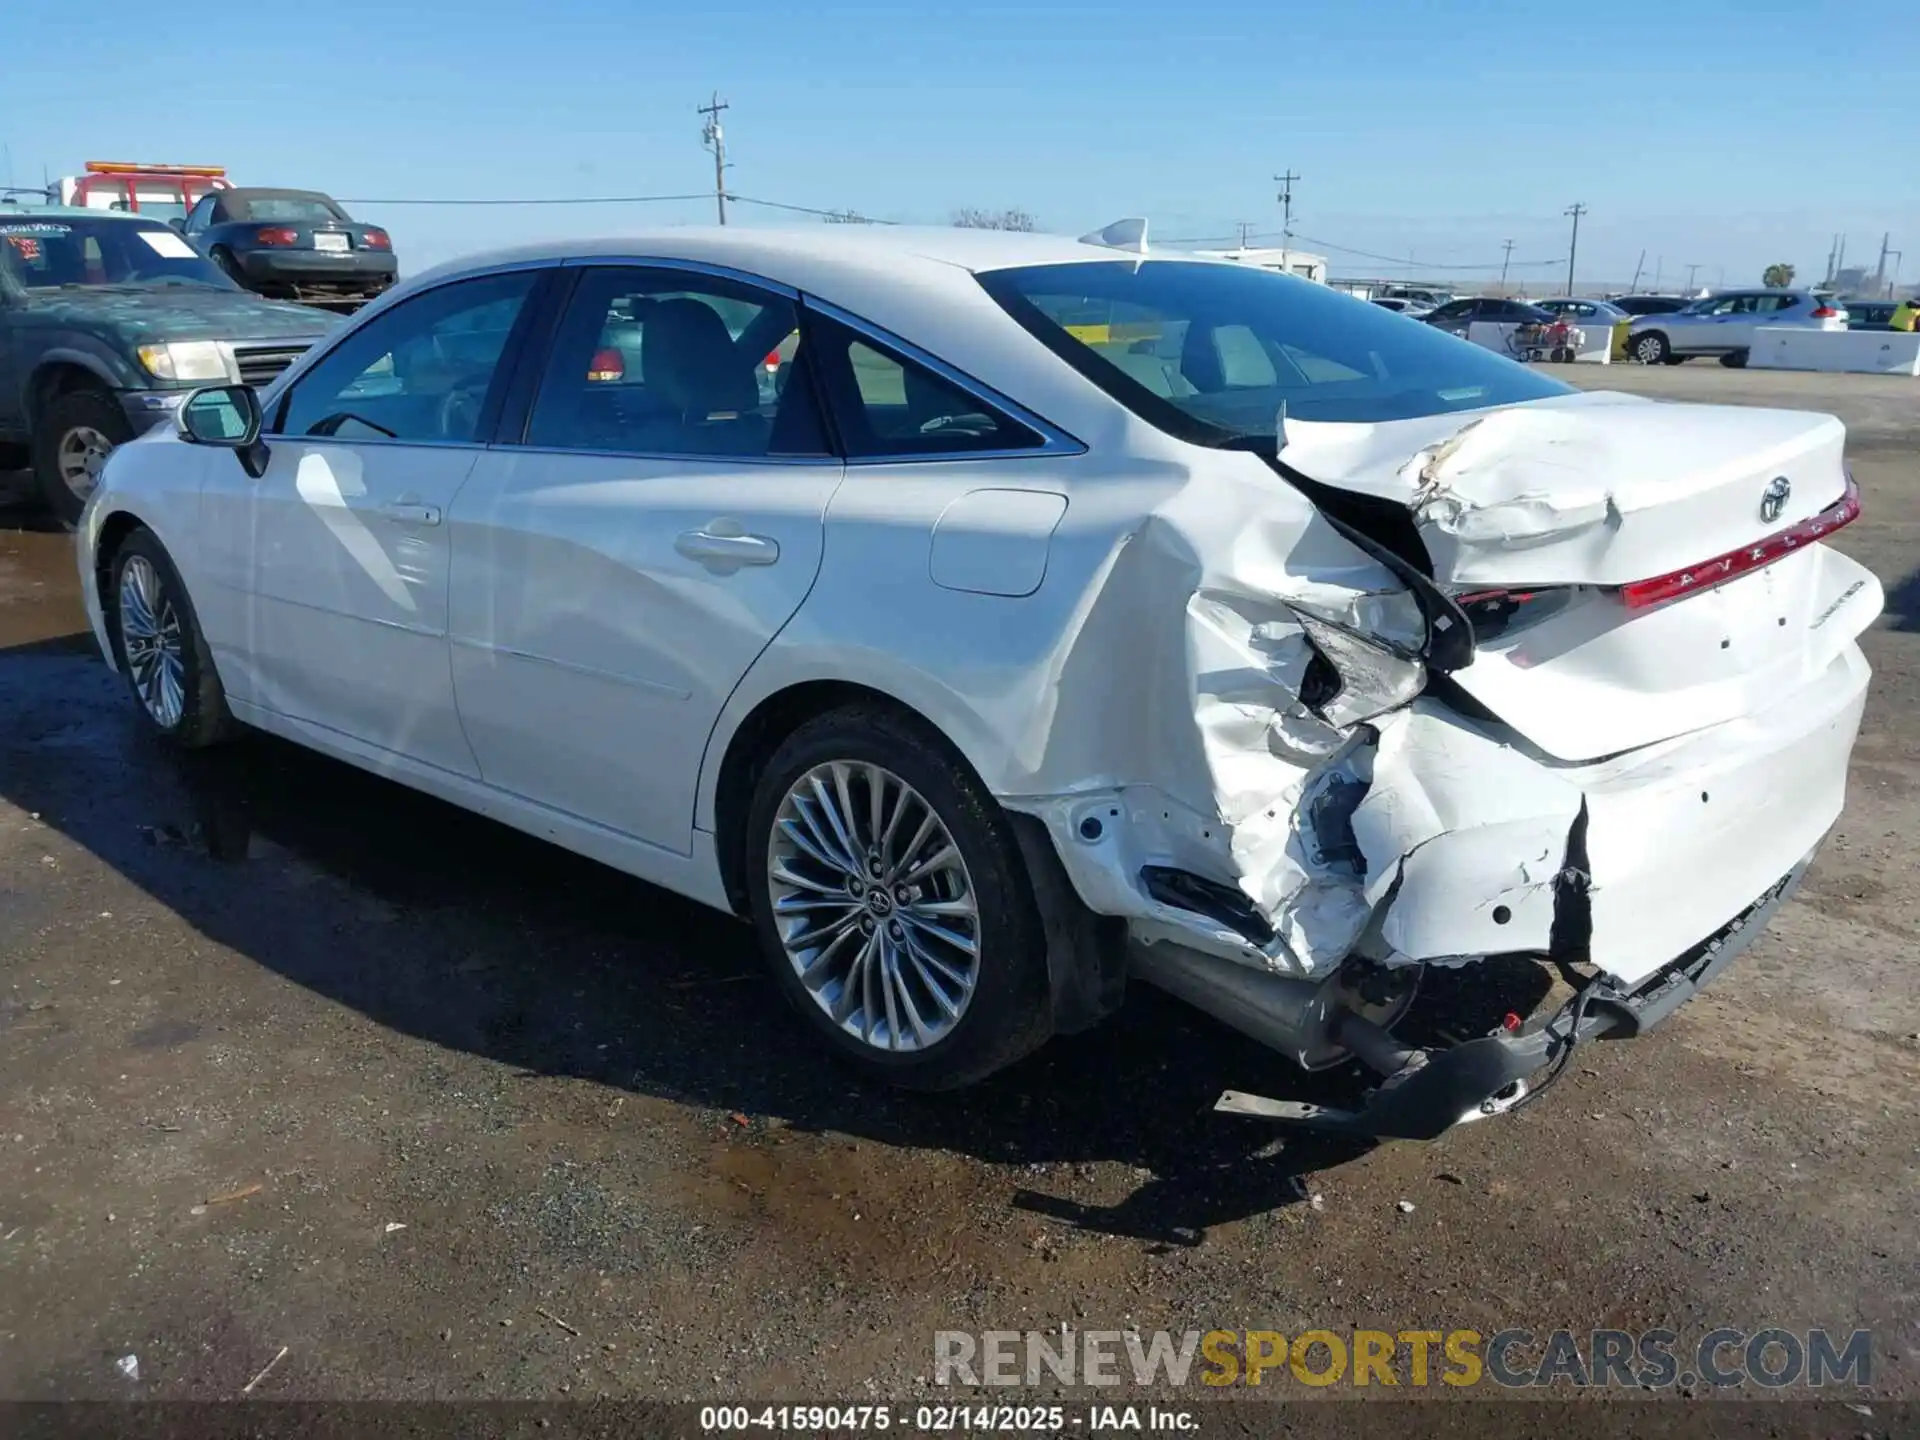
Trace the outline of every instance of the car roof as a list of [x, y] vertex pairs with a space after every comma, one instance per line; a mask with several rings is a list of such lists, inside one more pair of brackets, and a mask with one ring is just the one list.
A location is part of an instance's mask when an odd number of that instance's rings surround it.
[[[798, 268], [857, 264], [862, 270], [890, 269], [905, 273], [937, 265], [977, 273], [1023, 265], [1143, 257], [1054, 235], [953, 227], [921, 227], [870, 225], [816, 227], [689, 226], [637, 231], [626, 235], [535, 243], [477, 254], [435, 268], [429, 275], [448, 275], [518, 263], [602, 257], [645, 256], [715, 263], [780, 280]], [[1146, 254], [1145, 259], [1224, 263], [1180, 251]]]
[[85, 207], [45, 204], [22, 204], [0, 203], [0, 222], [11, 216], [31, 216], [45, 218], [81, 218], [119, 222], [133, 222], [157, 225], [163, 224], [150, 215], [142, 215], [132, 212]]
[[974, 277], [997, 269], [1058, 263], [1129, 264], [1139, 260], [1252, 270], [1273, 276], [1276, 283], [1311, 285], [1315, 282], [1266, 269], [1175, 251], [1142, 255], [1054, 235], [965, 229], [820, 224], [804, 228], [741, 226], [674, 227], [605, 238], [552, 241], [487, 252], [439, 265], [395, 287], [358, 315], [354, 323], [366, 323], [423, 288], [502, 268], [553, 263], [636, 260], [709, 267], [801, 291], [932, 354], [993, 390], [1009, 396], [1090, 443], [1099, 431], [1136, 426], [1132, 415], [1047, 351], [1003, 310]]
[[244, 201], [256, 198], [300, 199], [316, 199], [331, 202], [331, 196], [317, 190], [270, 187], [229, 187], [224, 189], [205, 192], [221, 200], [236, 200]]

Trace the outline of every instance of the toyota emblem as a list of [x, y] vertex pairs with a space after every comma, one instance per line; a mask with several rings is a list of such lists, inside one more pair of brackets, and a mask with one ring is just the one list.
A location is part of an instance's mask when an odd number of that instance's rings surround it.
[[1761, 517], [1764, 522], [1771, 523], [1779, 519], [1785, 509], [1791, 494], [1791, 483], [1785, 476], [1779, 476], [1771, 480], [1764, 491], [1760, 506]]

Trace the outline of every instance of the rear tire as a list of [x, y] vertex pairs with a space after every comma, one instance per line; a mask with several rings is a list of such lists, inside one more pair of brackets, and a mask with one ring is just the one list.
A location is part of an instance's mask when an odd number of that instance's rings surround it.
[[1727, 353], [1721, 356], [1719, 362], [1723, 367], [1736, 369], [1745, 368], [1748, 363], [1750, 351], [1742, 349]]
[[914, 1090], [947, 1090], [971, 1084], [1031, 1053], [1053, 1030], [1044, 930], [1016, 839], [997, 803], [950, 746], [913, 719], [885, 706], [858, 703], [807, 721], [781, 744], [757, 783], [746, 828], [748, 883], [753, 922], [776, 983], [805, 1022], [840, 1060], [869, 1078]]
[[50, 402], [35, 424], [32, 452], [33, 467], [43, 499], [56, 518], [69, 528], [76, 525], [110, 451], [133, 437], [132, 427], [116, 399], [109, 393], [91, 388], [62, 393]]
[[164, 741], [182, 749], [199, 749], [226, 739], [236, 729], [214, 663], [187, 591], [166, 551], [152, 532], [142, 528], [130, 533], [112, 559], [108, 589], [101, 599], [109, 617], [114, 658], [149, 729]]
[[1634, 337], [1630, 342], [1629, 349], [1633, 359], [1642, 364], [1651, 365], [1671, 362], [1671, 346], [1666, 336], [1659, 331], [1650, 331]]

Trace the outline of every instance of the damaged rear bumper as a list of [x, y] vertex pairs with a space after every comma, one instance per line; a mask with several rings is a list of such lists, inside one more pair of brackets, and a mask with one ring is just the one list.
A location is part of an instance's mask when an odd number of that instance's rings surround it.
[[[1152, 791], [1123, 789], [1017, 804], [1047, 824], [1063, 867], [1089, 910], [1126, 921], [1132, 974], [1190, 1001], [1311, 1070], [1359, 1057], [1385, 1077], [1369, 1106], [1351, 1115], [1260, 1101], [1253, 1112], [1381, 1136], [1430, 1137], [1463, 1120], [1509, 1107], [1534, 1075], [1583, 1038], [1634, 1035], [1654, 1026], [1750, 944], [1838, 817], [1871, 671], [1857, 645], [1848, 645], [1810, 682], [1761, 712], [1595, 762], [1572, 764], [1543, 755], [1496, 721], [1473, 719], [1432, 694], [1373, 722], [1261, 809], [1258, 847], [1214, 815], [1203, 817]], [[1588, 976], [1579, 999], [1543, 1024], [1423, 1053], [1399, 1048], [1388, 1032], [1418, 1004], [1417, 978], [1432, 966], [1472, 967], [1496, 955], [1578, 967]], [[1278, 856], [1271, 871], [1246, 862]]]
[[1792, 895], [1811, 859], [1809, 855], [1724, 927], [1632, 991], [1622, 991], [1604, 976], [1596, 977], [1544, 1023], [1512, 1034], [1496, 1034], [1466, 1041], [1442, 1051], [1410, 1051], [1359, 1112], [1227, 1091], [1216, 1108], [1220, 1111], [1302, 1124], [1364, 1138], [1433, 1140], [1455, 1125], [1511, 1109], [1528, 1095], [1527, 1086], [1544, 1071], [1557, 1076], [1578, 1046], [1594, 1039], [1631, 1039], [1659, 1025], [1756, 941], [1773, 913]]

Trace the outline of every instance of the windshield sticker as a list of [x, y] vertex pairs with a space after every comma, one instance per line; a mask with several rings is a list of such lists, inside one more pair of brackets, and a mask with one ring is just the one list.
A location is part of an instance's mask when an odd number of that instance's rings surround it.
[[13, 236], [64, 236], [71, 233], [71, 226], [47, 222], [34, 222], [32, 223], [0, 223], [0, 235]]
[[194, 259], [197, 253], [181, 237], [169, 230], [141, 230], [138, 237], [162, 257], [172, 259]]

